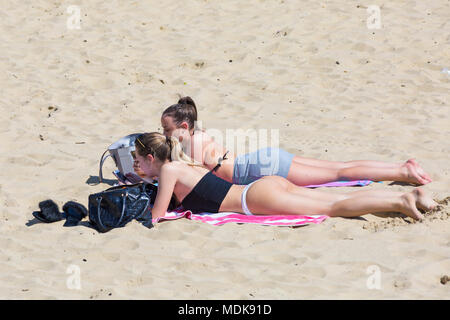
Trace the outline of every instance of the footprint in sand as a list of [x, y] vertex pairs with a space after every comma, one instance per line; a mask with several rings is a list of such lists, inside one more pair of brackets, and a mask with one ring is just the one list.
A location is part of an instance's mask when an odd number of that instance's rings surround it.
[[371, 53], [375, 51], [375, 48], [366, 44], [362, 43], [355, 43], [357, 44], [353, 45], [352, 49], [358, 51], [363, 52], [367, 52]]
[[110, 252], [104, 252], [100, 255], [106, 260], [112, 262], [116, 262], [120, 260], [120, 253]]
[[285, 254], [279, 253], [281, 254], [269, 255], [262, 255], [258, 257], [258, 261], [261, 262], [277, 263], [284, 264], [290, 264], [297, 263], [295, 262], [300, 260], [289, 254]]
[[304, 146], [310, 146], [318, 148], [326, 148], [323, 146], [330, 146], [347, 148], [358, 149], [358, 150], [370, 148], [371, 146], [365, 143], [354, 142], [346, 140], [345, 141], [341, 140], [327, 139], [320, 139], [309, 138], [305, 139], [299, 139], [297, 140], [299, 145]]
[[6, 160], [11, 164], [15, 164], [26, 167], [44, 166], [57, 159], [61, 160], [72, 161], [73, 161], [73, 158], [62, 157], [62, 156], [51, 154], [28, 153], [24, 156], [18, 157], [10, 157]]
[[304, 256], [305, 255], [309, 258], [313, 260], [319, 259], [321, 256], [322, 255], [315, 252], [304, 252]]
[[448, 274], [448, 272], [450, 269], [450, 259], [446, 258], [442, 258], [444, 259], [439, 259], [427, 260], [427, 263], [422, 263], [420, 268], [417, 269], [414, 273], [414, 280], [430, 288], [434, 288], [438, 285], [443, 283], [440, 282], [443, 276]]
[[8, 208], [14, 207], [18, 207], [19, 206], [19, 202], [12, 196], [8, 195], [10, 194], [5, 192], [2, 197], [4, 200], [3, 199], [3, 204]]
[[87, 80], [86, 83], [89, 84], [89, 87], [94, 90], [105, 90], [114, 88], [116, 84], [115, 83], [112, 79], [108, 78], [93, 78]]
[[117, 238], [110, 241], [106, 244], [108, 248], [119, 248], [124, 252], [128, 252], [133, 251], [139, 248], [140, 246], [139, 242], [138, 242], [134, 240], [130, 240], [119, 238]]
[[404, 275], [400, 275], [395, 277], [392, 283], [392, 285], [395, 289], [399, 289], [402, 290], [410, 288], [412, 286], [412, 282]]
[[302, 269], [302, 274], [308, 277], [309, 278], [311, 277], [320, 278], [322, 279], [326, 277], [327, 273], [324, 268], [323, 268], [319, 266], [309, 267], [303, 266]]

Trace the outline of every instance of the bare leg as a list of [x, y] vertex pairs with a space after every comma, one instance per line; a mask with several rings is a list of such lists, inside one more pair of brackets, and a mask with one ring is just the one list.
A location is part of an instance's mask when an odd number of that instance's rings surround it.
[[[392, 197], [401, 197], [406, 193], [402, 192], [383, 190], [362, 190], [345, 193], [333, 193], [321, 190], [314, 190], [294, 185], [294, 184], [285, 179], [279, 179], [278, 183], [289, 192], [303, 196], [306, 196], [316, 200], [334, 203], [334, 202], [338, 201], [362, 196], [367, 197], [373, 197], [386, 199]], [[424, 190], [420, 188], [417, 188], [412, 192], [416, 198], [416, 207], [417, 207], [426, 211], [430, 210], [437, 206], [437, 203], [426, 194]]]
[[411, 193], [406, 193], [400, 197], [395, 196], [387, 198], [371, 197], [362, 196], [344, 200], [334, 203], [328, 213], [329, 216], [334, 217], [340, 216], [341, 217], [352, 217], [359, 216], [370, 213], [383, 212], [400, 212], [414, 219], [419, 220], [423, 219], [422, 215], [418, 210], [416, 206], [417, 198]]
[[[352, 217], [359, 216], [370, 213], [385, 212], [400, 212], [415, 219], [422, 219], [423, 217], [416, 207], [416, 204], [421, 196], [424, 203], [429, 200], [425, 194], [420, 195], [415, 191], [403, 194], [395, 193], [386, 197], [374, 196], [374, 189], [367, 192], [362, 191], [358, 191], [358, 194], [335, 195], [331, 196], [319, 190], [311, 190], [301, 187], [292, 192], [292, 187], [280, 177], [273, 177], [271, 176], [260, 179], [249, 188], [247, 195], [247, 204], [251, 212], [258, 214], [324, 214], [333, 217], [339, 216], [344, 217]], [[316, 196], [311, 196], [314, 192]]]
[[[427, 195], [423, 189], [419, 188], [415, 188], [411, 193], [413, 194], [416, 199], [416, 207], [417, 207], [426, 211], [434, 209], [438, 204], [432, 198]], [[362, 196], [366, 196], [382, 198], [386, 198], [394, 196], [401, 197], [406, 193], [401, 192], [382, 190], [360, 190], [362, 191], [357, 191], [349, 193], [350, 198], [355, 197]]]
[[[433, 181], [432, 180], [431, 177], [424, 171], [415, 159], [410, 159], [405, 162], [393, 163], [381, 161], [363, 160], [345, 161], [347, 162], [337, 161], [332, 161], [316, 159], [302, 157], [298, 156], [294, 156], [293, 163], [298, 163], [296, 164], [332, 169], [340, 169], [356, 167], [388, 168], [400, 168], [404, 166], [408, 163], [412, 165], [415, 169], [422, 180], [422, 185]], [[395, 181], [401, 181], [399, 180], [392, 180]]]
[[400, 167], [404, 163], [393, 163], [380, 161], [364, 160], [344, 161], [346, 162], [340, 161], [332, 161], [295, 156], [293, 159], [293, 161], [304, 165], [320, 167], [339, 169], [357, 166], [378, 167], [381, 168], [393, 168]]
[[[395, 206], [393, 211], [398, 211], [403, 213], [415, 219], [419, 220], [423, 219], [423, 215], [416, 209], [419, 208], [426, 210], [430, 210], [436, 207], [437, 203], [432, 198], [427, 195], [423, 189], [417, 188], [408, 193], [394, 192], [389, 196], [390, 192], [384, 191], [370, 191], [365, 194], [363, 190], [358, 192], [360, 196], [356, 195], [354, 197], [335, 203], [332, 211], [336, 211], [333, 214], [340, 216], [352, 216], [353, 212], [363, 212], [367, 210], [365, 206], [369, 205], [369, 201], [373, 201], [374, 209], [378, 206], [382, 207], [383, 203], [377, 203], [373, 199], [377, 198], [382, 201], [393, 201], [394, 204], [399, 199], [401, 199], [401, 205], [395, 210]], [[344, 203], [344, 201], [351, 202], [349, 203]], [[353, 204], [351, 200], [357, 200], [353, 202]], [[348, 204], [350, 208], [346, 208]]]
[[288, 180], [297, 185], [302, 186], [317, 184], [321, 184], [336, 181], [345, 181], [366, 179], [376, 181], [398, 181], [411, 183], [419, 185], [429, 183], [429, 181], [423, 178], [417, 171], [415, 166], [410, 163], [405, 163], [398, 167], [387, 168], [360, 166], [351, 167], [338, 169], [332, 168], [317, 167], [300, 164], [293, 161], [287, 177]]

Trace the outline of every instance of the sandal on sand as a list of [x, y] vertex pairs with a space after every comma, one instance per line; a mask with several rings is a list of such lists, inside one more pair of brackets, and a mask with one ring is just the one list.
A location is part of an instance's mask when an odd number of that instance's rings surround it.
[[35, 211], [32, 213], [35, 218], [45, 223], [50, 223], [59, 221], [63, 219], [63, 214], [59, 212], [59, 208], [55, 202], [49, 199], [50, 200], [46, 200], [39, 203], [39, 207], [41, 211]]
[[66, 221], [64, 225], [63, 226], [65, 227], [76, 226], [83, 218], [87, 216], [88, 212], [86, 208], [81, 204], [73, 201], [70, 201], [63, 205], [63, 210], [66, 215]]

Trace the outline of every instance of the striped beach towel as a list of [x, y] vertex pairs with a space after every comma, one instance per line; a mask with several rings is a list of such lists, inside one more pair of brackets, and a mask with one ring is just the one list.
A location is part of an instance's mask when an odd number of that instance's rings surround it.
[[[195, 214], [180, 207], [173, 211], [167, 212], [165, 216], [157, 219], [153, 219], [153, 223], [183, 218], [199, 221], [217, 226], [232, 222], [237, 223], [244, 223], [279, 226], [296, 226], [312, 224], [318, 224], [325, 220], [328, 216], [324, 215], [248, 215], [232, 212], [208, 213], [199, 213]], [[340, 181], [319, 185], [313, 185], [305, 186], [310, 188], [321, 187], [359, 186], [365, 186], [371, 183], [373, 181], [365, 180], [360, 180], [356, 181]]]
[[305, 215], [252, 215], [250, 216], [243, 214], [232, 212], [208, 213], [199, 213], [195, 214], [188, 210], [185, 210], [181, 207], [173, 211], [167, 213], [163, 218], [154, 219], [153, 223], [160, 222], [167, 220], [173, 220], [185, 217], [185, 218], [202, 222], [218, 226], [223, 224], [232, 222], [237, 223], [247, 223], [264, 225], [283, 226], [296, 226], [310, 224], [316, 224], [320, 223], [327, 218], [327, 216], [321, 215], [313, 215], [309, 216]]

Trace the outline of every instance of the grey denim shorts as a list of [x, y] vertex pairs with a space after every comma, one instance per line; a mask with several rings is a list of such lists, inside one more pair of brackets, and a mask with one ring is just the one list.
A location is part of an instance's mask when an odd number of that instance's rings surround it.
[[287, 177], [294, 155], [282, 149], [276, 148], [263, 148], [254, 152], [237, 156], [235, 160], [233, 175], [233, 184], [246, 185], [264, 176], [276, 175], [277, 176]]

